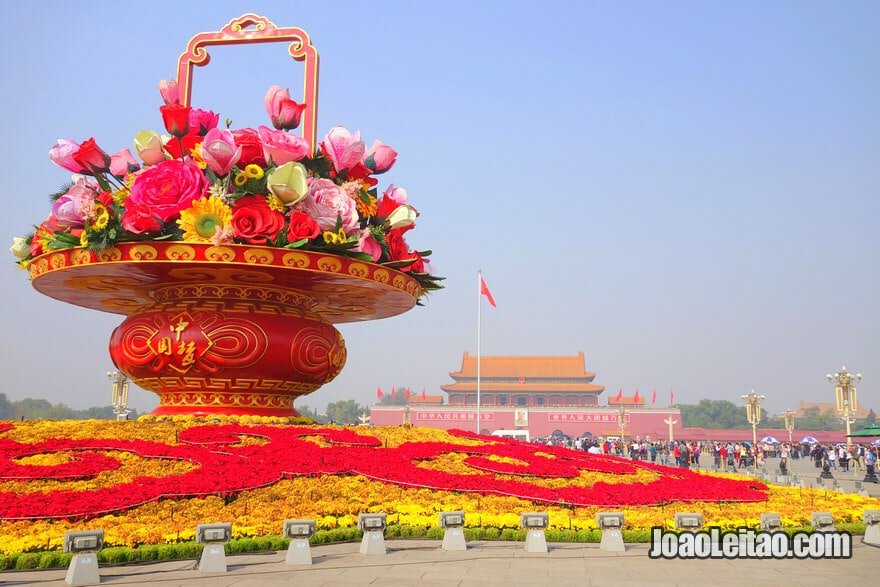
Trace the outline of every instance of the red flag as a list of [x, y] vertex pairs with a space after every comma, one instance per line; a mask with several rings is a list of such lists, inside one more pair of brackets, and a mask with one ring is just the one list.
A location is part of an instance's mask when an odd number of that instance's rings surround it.
[[633, 404], [638, 406], [640, 398], [638, 389], [637, 389], [633, 397]]
[[670, 404], [671, 406], [674, 402], [674, 392], [671, 388], [670, 393]]
[[396, 388], [392, 387], [390, 392], [390, 396], [391, 398], [395, 398], [395, 389]]
[[480, 294], [486, 296], [488, 301], [492, 307], [497, 307], [493, 297], [481, 275], [480, 278]]
[[652, 404], [653, 406], [656, 402], [657, 393], [656, 392], [656, 388], [654, 388], [652, 394]]
[[381, 400], [382, 399], [384, 395], [380, 387], [377, 387], [377, 398]]
[[423, 400], [426, 399], [426, 392], [425, 388], [423, 388], [421, 396]]
[[619, 392], [616, 397], [616, 401], [619, 402], [621, 401], [623, 396], [622, 389], [621, 387], [619, 390]]
[[404, 397], [407, 398], [410, 396], [410, 388], [406, 388], [404, 392]]

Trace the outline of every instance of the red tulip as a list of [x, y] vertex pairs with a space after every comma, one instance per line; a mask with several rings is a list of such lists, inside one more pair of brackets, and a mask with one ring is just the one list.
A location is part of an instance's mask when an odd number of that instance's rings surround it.
[[290, 98], [289, 89], [282, 90], [278, 85], [273, 85], [267, 92], [264, 100], [267, 112], [274, 127], [279, 130], [289, 130], [297, 128], [299, 126], [302, 114], [307, 106], [296, 102]]
[[89, 138], [88, 140], [79, 145], [79, 149], [72, 155], [72, 159], [78, 164], [82, 166], [84, 170], [93, 175], [103, 173], [109, 171], [111, 162], [111, 157], [98, 146], [93, 138]]
[[190, 115], [191, 107], [181, 105], [176, 103], [161, 105], [160, 110], [166, 130], [175, 137], [180, 138], [188, 134], [190, 127]]

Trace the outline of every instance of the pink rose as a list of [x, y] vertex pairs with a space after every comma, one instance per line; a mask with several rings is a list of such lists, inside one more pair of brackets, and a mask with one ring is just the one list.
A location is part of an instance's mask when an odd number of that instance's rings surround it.
[[286, 130], [295, 129], [300, 123], [302, 113], [306, 108], [306, 104], [301, 104], [296, 102], [290, 98], [289, 89], [282, 90], [278, 85], [271, 86], [265, 95], [264, 102], [272, 123], [275, 128], [281, 130]]
[[372, 146], [365, 152], [363, 164], [375, 174], [380, 174], [389, 170], [396, 160], [397, 152], [389, 146], [385, 145], [378, 140], [375, 140]]
[[296, 135], [285, 132], [281, 130], [273, 130], [261, 125], [258, 129], [259, 136], [263, 144], [264, 154], [267, 161], [271, 159], [277, 167], [291, 161], [295, 162], [299, 161], [309, 153], [309, 146], [308, 141]]
[[327, 179], [310, 178], [308, 182], [309, 188], [308, 195], [300, 204], [305, 212], [312, 216], [323, 230], [335, 230], [337, 218], [341, 219], [342, 227], [347, 234], [351, 234], [358, 229], [358, 216], [356, 202], [343, 190], [332, 181]]
[[135, 160], [130, 150], [126, 148], [127, 149], [122, 149], [115, 154], [111, 156], [110, 171], [111, 174], [117, 177], [123, 177], [129, 173], [132, 173], [140, 169], [140, 165]]
[[73, 159], [73, 155], [79, 150], [79, 143], [68, 139], [58, 139], [56, 143], [49, 152], [49, 156], [52, 162], [61, 167], [75, 173], [82, 173], [86, 171], [84, 167]]
[[362, 252], [370, 255], [374, 262], [379, 260], [382, 254], [382, 248], [378, 242], [371, 234], [369, 229], [364, 229], [361, 233], [359, 238], [358, 245], [351, 250], [358, 252]]
[[232, 132], [227, 130], [220, 130], [215, 128], [207, 132], [201, 144], [201, 156], [211, 170], [219, 176], [225, 176], [240, 159], [242, 152], [242, 148], [236, 145]]
[[345, 128], [337, 126], [330, 130], [321, 143], [321, 148], [324, 155], [330, 159], [334, 169], [338, 174], [342, 174], [362, 162], [365, 151], [365, 145], [360, 139], [359, 131], [352, 134]]
[[131, 204], [148, 206], [152, 213], [165, 222], [176, 219], [182, 210], [190, 207], [192, 201], [203, 197], [208, 189], [208, 182], [202, 172], [192, 161], [166, 160], [148, 168], [139, 174], [132, 185], [131, 194], [126, 202], [126, 208]]
[[219, 114], [201, 109], [195, 108], [190, 111], [189, 122], [191, 131], [201, 136], [205, 136], [209, 131], [217, 127], [219, 122]]

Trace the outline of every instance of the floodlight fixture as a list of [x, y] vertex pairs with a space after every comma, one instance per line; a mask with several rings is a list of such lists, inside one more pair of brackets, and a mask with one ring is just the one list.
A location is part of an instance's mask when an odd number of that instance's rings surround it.
[[309, 540], [315, 533], [316, 529], [316, 520], [312, 519], [298, 519], [294, 520], [285, 520], [283, 524], [283, 536], [290, 539], [290, 542], [286, 556], [285, 562], [289, 565], [300, 565], [304, 564], [308, 565], [312, 564]]
[[527, 530], [525, 546], [524, 548], [526, 552], [537, 553], [547, 553], [548, 551], [545, 535], [545, 530], [549, 525], [549, 514], [545, 512], [527, 512], [521, 514], [521, 526]]
[[876, 546], [880, 546], [880, 510], [865, 510], [863, 513], [863, 521], [866, 527], [863, 543]]
[[832, 514], [829, 512], [813, 512], [811, 515], [811, 523], [814, 531], [821, 532], [832, 532], [836, 531]]
[[383, 555], [387, 553], [384, 540], [384, 531], [387, 526], [387, 513], [362, 513], [358, 515], [358, 528], [364, 533], [359, 551], [361, 554], [370, 555]]
[[467, 547], [463, 529], [465, 521], [465, 511], [447, 511], [439, 513], [439, 526], [445, 529], [441, 549], [449, 551], [466, 551]]
[[227, 572], [225, 549], [223, 545], [231, 539], [232, 523], [211, 523], [209, 524], [198, 524], [196, 530], [196, 542], [206, 544], [202, 551], [198, 568], [201, 573], [223, 573]]
[[762, 513], [760, 517], [760, 530], [773, 531], [781, 530], [782, 526], [780, 514], [776, 513]]
[[624, 512], [599, 512], [596, 517], [597, 525], [602, 531], [602, 535], [600, 545], [601, 550], [612, 552], [624, 552], [625, 548], [622, 537], [621, 531], [624, 524]]
[[63, 552], [73, 554], [65, 579], [66, 583], [70, 585], [100, 585], [100, 578], [97, 559], [97, 552], [103, 547], [104, 539], [104, 530], [91, 530], [89, 531], [73, 531], [65, 533], [63, 544]]
[[702, 513], [683, 513], [679, 512], [675, 514], [675, 526], [677, 530], [696, 531], [701, 530], [704, 521]]

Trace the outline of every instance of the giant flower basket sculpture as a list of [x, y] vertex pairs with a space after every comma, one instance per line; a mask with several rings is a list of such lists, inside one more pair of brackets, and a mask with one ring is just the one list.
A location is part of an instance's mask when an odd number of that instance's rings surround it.
[[[292, 401], [334, 379], [347, 359], [344, 341], [332, 324], [390, 317], [411, 309], [426, 292], [440, 287], [427, 262], [430, 251], [412, 251], [404, 238], [418, 216], [405, 190], [390, 184], [380, 197], [376, 177], [391, 168], [398, 153], [377, 140], [368, 149], [358, 134], [336, 126], [316, 145], [318, 56], [307, 34], [299, 28], [279, 28], [265, 18], [250, 14], [235, 19], [217, 32], [195, 35], [178, 62], [178, 81], [160, 82], [161, 112], [167, 135], [142, 130], [133, 141], [141, 165], [127, 148], [110, 156], [91, 139], [83, 142], [62, 139], [49, 151], [51, 160], [76, 174], [55, 196], [51, 214], [33, 234], [15, 239], [12, 249], [39, 292], [68, 303], [128, 316], [111, 336], [110, 353], [115, 365], [142, 387], [160, 395], [156, 414], [240, 414], [296, 416]], [[221, 130], [218, 113], [190, 107], [193, 65], [207, 65], [209, 45], [287, 41], [292, 58], [305, 62], [304, 102], [295, 102], [288, 91], [273, 85], [266, 94], [265, 106], [273, 128]], [[302, 137], [289, 132], [302, 124]]]

